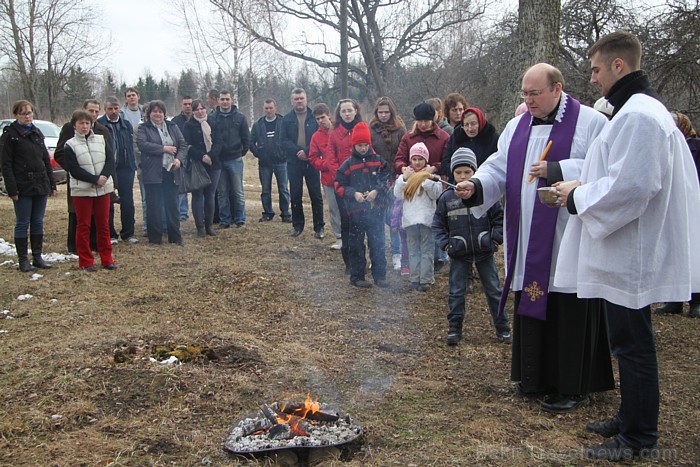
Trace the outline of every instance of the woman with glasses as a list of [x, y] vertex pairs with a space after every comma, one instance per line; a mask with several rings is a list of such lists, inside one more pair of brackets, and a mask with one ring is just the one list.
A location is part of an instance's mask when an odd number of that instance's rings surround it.
[[204, 188], [192, 192], [192, 210], [198, 236], [202, 238], [206, 235], [215, 236], [216, 234], [212, 227], [215, 204], [215, 195], [221, 173], [221, 165], [218, 157], [210, 154], [212, 142], [211, 129], [207, 121], [207, 110], [203, 101], [198, 99], [192, 102], [192, 117], [184, 124], [184, 137], [189, 145], [188, 156], [191, 163], [202, 163], [207, 172], [212, 183]]
[[149, 243], [154, 244], [161, 244], [163, 232], [162, 205], [165, 206], [168, 242], [183, 246], [180, 230], [178, 200], [179, 170], [182, 162], [187, 155], [187, 143], [176, 124], [166, 120], [166, 108], [164, 102], [157, 100], [149, 102], [145, 117], [145, 122], [139, 126], [137, 133], [137, 145], [141, 153], [141, 166], [146, 195], [147, 210], [148, 214], [147, 223], [147, 232]]
[[[354, 99], [341, 99], [336, 107], [335, 111], [334, 128], [330, 131], [328, 146], [324, 157], [328, 160], [328, 164], [330, 168], [330, 174], [334, 180], [336, 172], [342, 163], [352, 155], [353, 148], [351, 140], [352, 132], [356, 124], [362, 121], [359, 105]], [[347, 273], [349, 273], [348, 252], [349, 226], [349, 220], [345, 205], [345, 200], [336, 193], [336, 197], [341, 223], [341, 250]]]
[[[47, 269], [52, 267], [42, 259], [43, 239], [43, 220], [48, 197], [56, 194], [56, 186], [48, 153], [42, 132], [33, 124], [34, 107], [29, 101], [20, 100], [13, 104], [12, 111], [16, 120], [4, 128], [0, 143], [2, 171], [8, 195], [13, 201], [15, 216], [14, 238], [19, 264], [20, 271], [27, 272], [40, 268]], [[31, 241], [33, 261], [28, 261], [28, 236]]]
[[457, 149], [462, 147], [471, 149], [476, 155], [478, 167], [492, 154], [497, 151], [497, 146], [499, 135], [494, 126], [486, 120], [484, 113], [479, 108], [473, 107], [467, 107], [462, 115], [460, 123], [456, 128], [448, 143], [443, 161], [444, 173], [451, 180], [452, 176], [449, 172], [450, 162], [452, 155]]

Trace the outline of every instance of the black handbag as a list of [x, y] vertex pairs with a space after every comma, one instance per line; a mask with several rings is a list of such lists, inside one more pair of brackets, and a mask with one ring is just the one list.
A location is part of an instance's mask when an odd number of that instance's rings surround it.
[[182, 172], [181, 182], [179, 187], [179, 191], [181, 194], [195, 191], [205, 188], [211, 184], [211, 180], [207, 171], [202, 162], [194, 160], [188, 159], [185, 167], [183, 167]]

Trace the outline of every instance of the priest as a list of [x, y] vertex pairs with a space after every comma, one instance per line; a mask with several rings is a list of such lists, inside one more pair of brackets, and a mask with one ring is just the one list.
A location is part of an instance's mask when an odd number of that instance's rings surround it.
[[609, 420], [588, 424], [587, 429], [610, 439], [585, 450], [587, 457], [615, 461], [658, 455], [659, 376], [650, 305], [656, 302], [689, 300], [692, 291], [700, 290], [700, 254], [696, 241], [700, 226], [700, 189], [692, 157], [683, 135], [676, 127], [668, 111], [659, 100], [645, 72], [640, 69], [642, 47], [636, 36], [627, 32], [615, 32], [600, 39], [590, 49], [591, 81], [614, 108], [611, 121], [590, 148], [579, 181], [566, 182], [557, 186], [560, 201], [573, 216], [567, 225], [559, 253], [559, 262], [554, 283], [556, 287], [575, 287], [580, 298], [603, 298], [606, 302], [610, 346], [619, 366], [621, 403], [616, 414]]
[[548, 64], [540, 63], [531, 67], [523, 76], [521, 93], [528, 110], [508, 123], [498, 142], [498, 151], [489, 157], [470, 181], [461, 182], [456, 192], [476, 216], [484, 215], [491, 206], [505, 194], [506, 262], [506, 279], [500, 304], [502, 311], [510, 288], [514, 291], [514, 319], [511, 376], [520, 392], [529, 395], [547, 395], [542, 404], [542, 410], [557, 413], [570, 412], [589, 402], [588, 393], [613, 389], [614, 385], [602, 301], [577, 299], [575, 287], [555, 287], [553, 281], [560, 241], [569, 218], [568, 212], [547, 207], [538, 200], [537, 189], [561, 181], [578, 179], [587, 149], [606, 124], [605, 117], [591, 108], [584, 106], [563, 91], [564, 80], [560, 70]]

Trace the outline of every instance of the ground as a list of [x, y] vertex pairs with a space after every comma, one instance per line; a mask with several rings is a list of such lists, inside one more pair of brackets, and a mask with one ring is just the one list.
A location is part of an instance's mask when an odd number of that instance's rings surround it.
[[[572, 414], [555, 416], [540, 411], [538, 401], [519, 396], [509, 380], [510, 346], [496, 341], [480, 286], [471, 296], [463, 343], [453, 348], [446, 347], [447, 276], [442, 274], [428, 294], [409, 291], [406, 279], [390, 273], [391, 288], [362, 290], [349, 286], [339, 252], [329, 249], [332, 238], [315, 240], [310, 224], [299, 239], [286, 236], [291, 227], [278, 221], [258, 223], [261, 211], [255, 159], [246, 157], [247, 225], [244, 229], [221, 230], [216, 238], [196, 239], [192, 219], [183, 223], [185, 247], [119, 244], [113, 249], [118, 271], [80, 272], [76, 262], [58, 265], [34, 282], [11, 266], [0, 266], [0, 307], [16, 319], [0, 319], [0, 379], [0, 465], [272, 465], [273, 459], [247, 460], [224, 453], [221, 446], [231, 426], [265, 401], [302, 398], [308, 392], [352, 415], [365, 429], [361, 442], [327, 465], [588, 465], [581, 457], [581, 447], [602, 441], [584, 430], [585, 423], [611, 416], [620, 400], [618, 391], [593, 396], [591, 405]], [[654, 316], [661, 373], [660, 440], [665, 464], [696, 465], [700, 462], [700, 427], [698, 321], [684, 316]], [[65, 252], [65, 186], [57, 198], [50, 200], [46, 217], [46, 251]], [[211, 351], [177, 367], [148, 362], [159, 346], [198, 345]], [[10, 199], [0, 196], [0, 236], [12, 242], [13, 211]], [[34, 297], [21, 302], [15, 298], [28, 292]]]

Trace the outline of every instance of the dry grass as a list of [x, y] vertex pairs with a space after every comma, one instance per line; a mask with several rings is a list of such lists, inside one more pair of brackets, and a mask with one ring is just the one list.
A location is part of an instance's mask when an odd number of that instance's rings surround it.
[[[0, 308], [28, 317], [0, 322], [0, 358], [0, 465], [203, 465], [274, 464], [272, 459], [249, 461], [222, 452], [222, 443], [230, 427], [264, 400], [301, 397], [308, 391], [352, 414], [366, 431], [361, 444], [341, 461], [326, 460], [323, 465], [583, 465], [580, 447], [601, 441], [583, 430], [586, 422], [613, 414], [619, 397], [614, 393], [595, 396], [592, 406], [570, 415], [554, 416], [540, 412], [538, 402], [518, 397], [508, 379], [510, 348], [496, 341], [479, 287], [472, 296], [464, 343], [455, 349], [444, 346], [447, 276], [439, 276], [437, 285], [426, 295], [411, 293], [402, 277], [390, 275], [391, 289], [358, 290], [349, 286], [339, 253], [328, 249], [332, 239], [321, 242], [312, 237], [310, 225], [300, 238], [288, 238], [289, 225], [280, 222], [258, 223], [260, 208], [255, 160], [247, 157], [248, 227], [221, 231], [216, 238], [196, 239], [191, 219], [183, 224], [185, 247], [118, 244], [113, 255], [120, 267], [116, 272], [80, 273], [75, 263], [59, 265], [35, 282], [7, 266], [0, 268]], [[655, 317], [662, 377], [661, 443], [674, 456], [669, 463], [691, 465], [700, 462], [700, 430], [698, 320], [675, 316]], [[173, 368], [154, 365], [145, 360], [158, 345], [206, 345], [217, 354], [214, 360], [203, 358]], [[50, 200], [47, 216], [47, 251], [65, 251], [65, 198]], [[13, 214], [10, 199], [0, 198], [0, 236], [12, 241]], [[14, 297], [27, 292], [35, 297], [22, 303]], [[128, 356], [126, 363], [115, 363], [115, 354]]]

